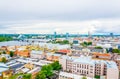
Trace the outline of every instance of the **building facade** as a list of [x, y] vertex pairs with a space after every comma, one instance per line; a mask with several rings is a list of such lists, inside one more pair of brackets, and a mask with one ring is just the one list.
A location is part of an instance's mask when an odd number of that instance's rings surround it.
[[[107, 78], [108, 79], [118, 79], [119, 75], [119, 71], [117, 66], [115, 62], [111, 61], [98, 60], [94, 60], [90, 58], [92, 57], [86, 57], [82, 56], [78, 58], [68, 57], [70, 56], [65, 57], [67, 56], [62, 56], [59, 60], [59, 61], [63, 68], [63, 70], [77, 75], [81, 75], [93, 78], [96, 76], [103, 76]], [[109, 75], [112, 74], [114, 75]]]
[[40, 51], [37, 51], [33, 50], [32, 52], [31, 50], [30, 57], [33, 58], [40, 59], [44, 59], [45, 57], [45, 56], [44, 52]]

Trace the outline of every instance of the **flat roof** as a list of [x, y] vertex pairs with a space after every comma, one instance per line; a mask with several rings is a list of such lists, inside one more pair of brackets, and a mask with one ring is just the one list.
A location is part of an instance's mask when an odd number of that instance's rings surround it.
[[31, 54], [42, 54], [43, 52], [44, 51], [39, 51], [33, 50], [32, 49]]

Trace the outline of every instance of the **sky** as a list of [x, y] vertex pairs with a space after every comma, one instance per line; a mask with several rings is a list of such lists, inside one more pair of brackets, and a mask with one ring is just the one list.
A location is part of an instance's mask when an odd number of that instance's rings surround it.
[[68, 32], [74, 34], [85, 34], [89, 31], [93, 34], [110, 33], [112, 32], [117, 34], [118, 32], [120, 35], [120, 30], [119, 32], [120, 26], [120, 0], [0, 0], [0, 31], [1, 35], [3, 33], [11, 34], [9, 33], [16, 33], [20, 34], [21, 33], [25, 34], [25, 33], [29, 34], [33, 33], [34, 34], [44, 34], [49, 33], [51, 34], [55, 32], [55, 31], [58, 33], [64, 33]]

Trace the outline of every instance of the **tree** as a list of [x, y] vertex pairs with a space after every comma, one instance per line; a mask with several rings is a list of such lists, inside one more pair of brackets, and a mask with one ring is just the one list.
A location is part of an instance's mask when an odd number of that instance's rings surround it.
[[13, 40], [12, 37], [8, 36], [0, 36], [0, 42], [4, 41], [8, 41]]
[[104, 49], [100, 46], [96, 46], [95, 49]]
[[32, 75], [30, 74], [24, 74], [23, 77], [23, 79], [31, 79]]
[[95, 77], [96, 79], [100, 79], [100, 76], [99, 75], [95, 75]]
[[84, 47], [88, 47], [86, 46], [92, 45], [92, 42], [84, 42], [80, 44]]
[[40, 71], [38, 75], [37, 75], [35, 79], [46, 79], [46, 76], [43, 71]]
[[53, 43], [65, 44], [69, 44], [69, 41], [68, 40], [64, 40], [62, 41], [56, 41]]
[[87, 42], [83, 42], [85, 43], [83, 44], [87, 46], [89, 44]]
[[88, 79], [86, 77], [82, 77], [82, 79]]
[[55, 70], [60, 70], [61, 68], [61, 66], [58, 61], [55, 61], [55, 62], [51, 64], [51, 65], [54, 71]]
[[3, 54], [6, 54], [5, 50], [4, 52], [3, 50]]
[[63, 40], [63, 44], [69, 44], [69, 41], [67, 40]]
[[51, 78], [53, 75], [53, 70], [60, 70], [61, 68], [61, 66], [58, 61], [55, 61], [55, 62], [48, 65], [46, 65], [42, 66], [41, 70], [38, 75], [37, 75], [35, 79], [42, 79]]
[[47, 77], [49, 77], [53, 75], [53, 69], [51, 65], [46, 65], [44, 66], [43, 66], [41, 70], [45, 75]]
[[10, 51], [10, 57], [13, 57], [14, 56], [14, 52], [12, 51]]
[[7, 61], [5, 57], [2, 57], [2, 62], [4, 63], [8, 62]]
[[92, 45], [92, 42], [89, 42], [86, 44], [91, 45]]
[[116, 53], [120, 54], [120, 50], [118, 49], [112, 49], [112, 53]]
[[106, 47], [106, 52], [109, 53], [109, 51]]

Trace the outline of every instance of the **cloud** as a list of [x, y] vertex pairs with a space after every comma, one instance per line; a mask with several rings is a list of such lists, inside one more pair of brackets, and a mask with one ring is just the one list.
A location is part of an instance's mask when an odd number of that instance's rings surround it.
[[62, 34], [60, 33], [65, 33], [67, 32], [75, 34], [79, 33], [82, 34], [87, 34], [89, 30], [92, 34], [99, 33], [109, 33], [111, 32], [116, 33], [120, 33], [119, 31], [120, 27], [120, 21], [119, 19], [115, 19], [113, 20], [98, 20], [82, 21], [70, 21], [72, 22], [66, 21], [36, 21], [31, 23], [31, 21], [29, 22], [14, 23], [5, 25], [0, 29], [0, 33], [40, 33], [38, 34], [43, 33], [49, 33], [53, 34], [53, 32], [57, 31], [55, 32]]
[[18, 0], [0, 0], [0, 33], [52, 33], [55, 31], [57, 31], [59, 33], [64, 33], [68, 32], [73, 33], [79, 33], [83, 34], [89, 32], [87, 31], [91, 31], [94, 35], [94, 33], [110, 33], [108, 32], [120, 33], [119, 31], [120, 27], [120, 13], [119, 6], [120, 0]]
[[89, 20], [93, 19], [108, 18], [120, 18], [120, 9], [119, 11], [120, 4], [119, 6], [120, 0], [18, 0], [20, 1], [12, 0], [1, 0], [0, 3], [0, 17], [1, 22], [3, 20], [7, 21], [5, 20], [30, 20], [28, 19], [33, 20], [52, 20], [50, 19], [55, 20]]

